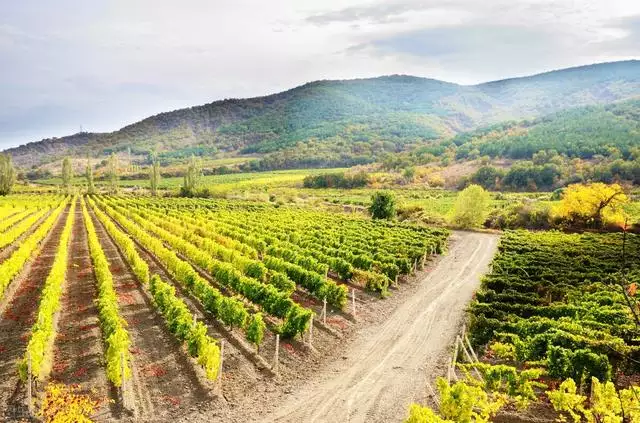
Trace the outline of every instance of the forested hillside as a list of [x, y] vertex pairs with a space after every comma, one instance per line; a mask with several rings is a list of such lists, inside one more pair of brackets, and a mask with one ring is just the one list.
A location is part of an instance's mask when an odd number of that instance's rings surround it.
[[[56, 139], [48, 139], [9, 150], [16, 164], [23, 167], [37, 166], [67, 154], [101, 156], [112, 151], [122, 151], [131, 146], [132, 153], [145, 154], [153, 150], [177, 156], [194, 154], [212, 155], [218, 152], [237, 154], [258, 154], [264, 157], [260, 168], [315, 167], [358, 164], [377, 160], [383, 153], [403, 151], [466, 131], [508, 120], [530, 119], [561, 111], [569, 107], [604, 104], [640, 96], [640, 61], [626, 61], [573, 68], [527, 77], [493, 82], [472, 86], [465, 86], [429, 79], [398, 75], [368, 79], [312, 82], [282, 93], [251, 99], [231, 99], [157, 115], [108, 134], [83, 133]], [[609, 110], [594, 109], [594, 113], [612, 114]], [[507, 154], [526, 154], [503, 148]]]
[[566, 110], [532, 120], [502, 123], [478, 130], [457, 135], [451, 141], [456, 147], [456, 157], [460, 159], [473, 155], [519, 159], [530, 159], [537, 152], [545, 150], [553, 150], [568, 157], [589, 159], [596, 155], [608, 156], [619, 155], [627, 159], [631, 154], [631, 149], [640, 147], [640, 99], [600, 106], [591, 106]]

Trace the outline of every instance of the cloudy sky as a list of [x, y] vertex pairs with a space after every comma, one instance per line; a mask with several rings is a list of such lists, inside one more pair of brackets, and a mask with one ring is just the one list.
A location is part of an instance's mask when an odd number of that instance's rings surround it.
[[77, 132], [81, 126], [88, 131], [111, 131], [155, 113], [231, 97], [249, 97], [281, 91], [311, 80], [367, 77], [398, 73], [429, 77], [468, 84], [583, 64], [640, 57], [640, 0], [380, 0], [376, 1], [300, 0], [134, 0], [93, 0], [21, 1], [0, 0], [0, 149], [51, 136], [61, 136]]

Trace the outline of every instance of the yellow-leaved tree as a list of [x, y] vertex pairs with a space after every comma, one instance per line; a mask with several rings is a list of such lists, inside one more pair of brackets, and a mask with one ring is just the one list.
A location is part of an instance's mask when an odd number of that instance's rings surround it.
[[567, 187], [562, 197], [560, 204], [554, 209], [555, 215], [575, 225], [597, 228], [601, 228], [606, 224], [623, 224], [626, 218], [623, 206], [630, 201], [621, 186], [617, 184], [592, 183], [590, 184], [575, 184]]

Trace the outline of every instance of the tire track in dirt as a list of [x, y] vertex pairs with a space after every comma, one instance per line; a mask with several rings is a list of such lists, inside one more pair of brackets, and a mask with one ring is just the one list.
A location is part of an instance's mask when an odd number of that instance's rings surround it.
[[211, 401], [211, 397], [201, 383], [192, 363], [183, 348], [173, 335], [169, 333], [161, 316], [155, 312], [149, 296], [142, 287], [117, 247], [91, 209], [90, 211], [96, 232], [108, 261], [114, 282], [114, 287], [118, 295], [120, 313], [127, 322], [132, 344], [130, 349], [133, 355], [134, 385], [138, 415], [135, 421], [170, 421], [172, 415], [183, 415], [185, 408], [190, 408], [203, 401]]
[[88, 246], [88, 239], [81, 207], [77, 203], [75, 211], [75, 219], [72, 231], [65, 285], [65, 289], [63, 293], [54, 346], [54, 358], [51, 379], [66, 384], [79, 384], [83, 392], [91, 392], [93, 396], [99, 400], [100, 405], [95, 414], [94, 418], [105, 419], [117, 413], [115, 405], [111, 400], [116, 398], [106, 375], [104, 361], [104, 347], [96, 303], [97, 295], [97, 288]]
[[55, 259], [57, 247], [69, 210], [68, 205], [41, 244], [40, 253], [33, 259], [28, 260], [17, 278], [13, 280], [7, 293], [15, 286], [15, 291], [3, 310], [0, 320], [0, 415], [7, 421], [16, 420], [23, 417], [26, 410], [18, 403], [24, 396], [17, 370], [17, 364], [24, 354], [39, 303], [40, 294]]
[[344, 360], [333, 363], [319, 380], [304, 387], [293, 395], [291, 401], [262, 421], [269, 422], [380, 422], [401, 421], [406, 415], [409, 404], [413, 401], [424, 401], [426, 397], [426, 384], [438, 375], [443, 356], [447, 355], [464, 315], [464, 308], [479, 285], [479, 278], [486, 272], [496, 250], [498, 237], [494, 235], [465, 232], [454, 232], [449, 252], [423, 280], [414, 295], [396, 309], [386, 321], [365, 329], [344, 353]]

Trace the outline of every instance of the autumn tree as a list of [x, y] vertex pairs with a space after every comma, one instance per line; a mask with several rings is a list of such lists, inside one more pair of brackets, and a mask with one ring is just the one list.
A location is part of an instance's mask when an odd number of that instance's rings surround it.
[[555, 209], [555, 215], [572, 224], [586, 227], [601, 228], [606, 224], [619, 224], [624, 222], [625, 218], [623, 206], [630, 201], [621, 186], [617, 184], [591, 183], [593, 184], [576, 184], [568, 186], [564, 192], [561, 202]]
[[87, 193], [90, 194], [94, 194], [95, 192], [95, 187], [94, 183], [93, 170], [91, 164], [91, 162], [89, 156], [87, 156], [87, 162], [85, 172], [86, 177], [87, 181]]
[[110, 156], [108, 163], [108, 171], [110, 179], [110, 190], [112, 194], [116, 194], [118, 191], [118, 178], [119, 180], [118, 171], [118, 156], [113, 152]]
[[15, 170], [12, 163], [12, 157], [8, 154], [0, 154], [0, 195], [6, 195], [10, 193], [15, 182]]
[[65, 156], [62, 163], [62, 181], [66, 192], [69, 193], [71, 189], [72, 182], [73, 176], [73, 171], [70, 158]]
[[160, 173], [160, 166], [158, 158], [156, 153], [152, 153], [152, 165], [150, 171], [150, 187], [152, 196], [157, 196], [157, 192], [161, 176]]
[[483, 188], [480, 185], [472, 184], [458, 194], [454, 208], [451, 220], [454, 225], [463, 228], [469, 228], [481, 226], [487, 218], [490, 199], [490, 194]]

